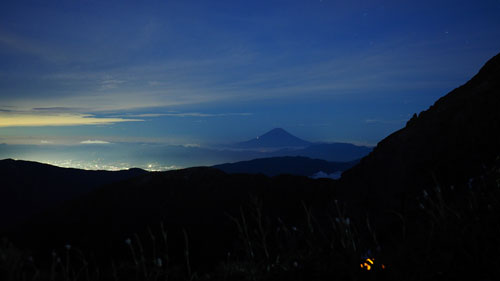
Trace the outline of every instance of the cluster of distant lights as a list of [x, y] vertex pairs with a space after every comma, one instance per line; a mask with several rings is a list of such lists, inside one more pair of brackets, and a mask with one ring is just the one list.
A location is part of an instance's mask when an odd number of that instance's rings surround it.
[[151, 163], [144, 165], [135, 165], [135, 166], [125, 162], [117, 163], [103, 163], [100, 161], [91, 161], [65, 160], [57, 160], [53, 161], [44, 161], [45, 163], [56, 166], [66, 168], [73, 168], [87, 170], [101, 170], [114, 171], [127, 170], [131, 168], [140, 168], [149, 171], [164, 171], [173, 170], [181, 168], [173, 165], [171, 166], [167, 166], [156, 163]]

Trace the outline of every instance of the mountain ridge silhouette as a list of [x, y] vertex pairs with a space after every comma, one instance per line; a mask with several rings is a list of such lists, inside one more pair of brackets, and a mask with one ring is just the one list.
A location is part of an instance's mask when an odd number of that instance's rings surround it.
[[8, 159], [0, 160], [0, 177], [2, 181], [0, 189], [0, 229], [7, 226], [12, 223], [16, 223], [50, 207], [55, 207], [63, 202], [76, 198], [104, 185], [142, 175], [148, 172], [135, 168], [127, 170], [113, 172], [111, 171], [101, 171], [85, 170], [70, 168], [63, 168], [41, 163], [30, 161]]
[[262, 174], [269, 176], [275, 176], [283, 174], [299, 175], [304, 176], [312, 176], [319, 172], [323, 172], [329, 174], [337, 172], [341, 172], [355, 165], [359, 161], [343, 162], [331, 162], [324, 160], [298, 156], [285, 156], [281, 157], [261, 158], [246, 161], [242, 161], [230, 163], [227, 163], [211, 166], [231, 174], [235, 173]]

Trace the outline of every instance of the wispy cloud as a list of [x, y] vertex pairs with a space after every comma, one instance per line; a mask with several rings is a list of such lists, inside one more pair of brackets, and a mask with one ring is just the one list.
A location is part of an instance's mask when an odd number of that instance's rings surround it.
[[36, 107], [32, 109], [33, 111], [45, 113], [50, 112], [60, 113], [63, 112], [80, 112], [85, 110], [83, 108], [71, 107]]
[[80, 144], [109, 144], [111, 143], [107, 141], [97, 140], [84, 140], [86, 141], [81, 141]]
[[[375, 93], [404, 92], [410, 90], [423, 90], [431, 88], [446, 88], [450, 85], [456, 85], [458, 81], [449, 81], [449, 76], [442, 75], [453, 70], [428, 65], [436, 61], [448, 60], [454, 56], [436, 52], [428, 52], [430, 46], [410, 40], [399, 40], [356, 53], [347, 54], [339, 52], [337, 56], [327, 55], [321, 59], [296, 62], [287, 55], [270, 57], [243, 50], [197, 60], [186, 58], [182, 59], [164, 58], [153, 63], [124, 64], [113, 68], [72, 68], [68, 70], [44, 74], [37, 78], [41, 84], [46, 86], [44, 92], [29, 97], [29, 101], [38, 107], [49, 107], [55, 104], [69, 108], [82, 107], [91, 108], [87, 112], [126, 110], [136, 108], [172, 106], [222, 101], [240, 101], [278, 99], [308, 96], [308, 98], [321, 97], [333, 98], [351, 96], [367, 96]], [[18, 98], [10, 97], [4, 104], [21, 104]], [[177, 115], [181, 117], [195, 116], [188, 113]], [[415, 53], [414, 57], [408, 57], [407, 52]], [[424, 60], [417, 59], [421, 57], [428, 58]]]
[[241, 113], [206, 113], [194, 112], [190, 112], [182, 113], [177, 112], [173, 113], [150, 113], [131, 115], [127, 115], [127, 117], [143, 118], [154, 117], [161, 117], [165, 116], [172, 117], [215, 117], [236, 116], [250, 116], [254, 114], [252, 113], [245, 113], [247, 112]]
[[118, 87], [121, 84], [125, 83], [127, 81], [115, 79], [109, 79], [107, 80], [101, 81], [101, 90], [105, 90], [114, 89]]
[[31, 38], [27, 38], [14, 34], [5, 31], [0, 29], [0, 46], [6, 47], [7, 51], [12, 53], [16, 53], [25, 54], [33, 56], [52, 62], [61, 62], [67, 60], [67, 57], [64, 56], [62, 51], [57, 49], [53, 46], [50, 46], [43, 42], [38, 41]]
[[[230, 44], [224, 44], [224, 52], [205, 52], [218, 45], [217, 41], [208, 40], [216, 46], [203, 46], [201, 51], [195, 48], [202, 55], [155, 55], [143, 60], [135, 60], [131, 54], [151, 43], [158, 44], [156, 33], [162, 30], [162, 22], [147, 22], [132, 36], [117, 37], [119, 44], [105, 44], [78, 49], [68, 45], [61, 45], [67, 50], [53, 50], [51, 41], [38, 42], [33, 38], [0, 31], [0, 46], [9, 51], [51, 58], [61, 52], [70, 63], [63, 68], [50, 65], [41, 69], [34, 68], [31, 79], [40, 87], [20, 89], [14, 94], [0, 98], [0, 103], [16, 105], [29, 101], [32, 107], [49, 107], [55, 104], [62, 107], [85, 107], [91, 110], [77, 112], [90, 112], [128, 110], [136, 108], [171, 106], [212, 102], [253, 101], [302, 97], [313, 98], [360, 98], [389, 93], [402, 93], [413, 90], [441, 89], [456, 85], [457, 81], [450, 81], [450, 77], [459, 77], [465, 67], [449, 67], [452, 63], [442, 63], [455, 60], [463, 45], [455, 44], [457, 49], [442, 48], [440, 41], [434, 38], [423, 40], [402, 34], [395, 39], [381, 38], [369, 47], [346, 49], [332, 45], [327, 51], [318, 49], [315, 54], [305, 53], [284, 52], [279, 55], [264, 52], [255, 44], [236, 34], [219, 34], [219, 38], [241, 38]], [[16, 80], [9, 77], [17, 75], [22, 82], [26, 77], [26, 71], [6, 70], [9, 79], [0, 80], [4, 85]], [[180, 117], [195, 117], [190, 113], [176, 115]], [[129, 47], [136, 41], [142, 41], [135, 47]], [[118, 50], [110, 49], [106, 46], [116, 46]], [[254, 23], [262, 23], [261, 18]]]
[[28, 113], [18, 113], [10, 114], [0, 113], [0, 127], [32, 127], [55, 126], [67, 126], [90, 125], [97, 125], [112, 124], [122, 122], [133, 122], [144, 121], [139, 119], [111, 118], [102, 118], [87, 114], [73, 114], [69, 113], [53, 114], [45, 114], [47, 115]]

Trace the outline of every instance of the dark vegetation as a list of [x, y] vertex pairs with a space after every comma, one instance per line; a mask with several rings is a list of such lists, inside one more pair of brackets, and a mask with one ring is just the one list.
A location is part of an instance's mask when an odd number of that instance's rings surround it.
[[0, 279], [5, 280], [496, 280], [500, 279], [500, 113], [500, 56], [496, 56], [468, 83], [445, 96], [429, 109], [410, 120], [406, 127], [388, 137], [357, 165], [344, 173], [340, 181], [311, 179], [299, 176], [284, 175], [271, 178], [263, 175], [228, 174], [212, 168], [194, 168], [176, 171], [145, 174], [93, 190], [56, 208], [41, 213], [3, 233], [6, 238], [0, 246]]
[[[333, 180], [312, 180], [304, 177], [286, 176], [271, 178], [262, 176], [226, 175], [214, 169], [196, 168], [167, 173], [155, 173], [101, 189], [56, 211], [43, 214], [16, 231], [0, 247], [2, 280], [39, 280], [325, 280], [458, 280], [466, 277], [470, 280], [493, 280], [500, 275], [497, 265], [500, 246], [500, 162], [486, 173], [463, 185], [451, 187], [434, 186], [424, 191], [415, 199], [421, 207], [410, 215], [391, 213], [399, 220], [393, 225], [376, 224], [371, 214], [357, 219], [349, 216], [343, 202], [334, 199], [337, 186]], [[374, 262], [370, 271], [359, 267], [370, 257]]]

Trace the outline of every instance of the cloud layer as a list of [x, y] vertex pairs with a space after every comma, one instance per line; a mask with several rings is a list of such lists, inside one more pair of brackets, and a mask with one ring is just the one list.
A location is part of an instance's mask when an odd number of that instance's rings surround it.
[[109, 144], [111, 143], [107, 141], [97, 140], [84, 140], [86, 141], [81, 141], [80, 144]]
[[11, 114], [0, 113], [0, 127], [32, 127], [55, 126], [68, 126], [91, 125], [95, 125], [112, 124], [122, 122], [137, 122], [143, 120], [137, 119], [113, 118], [100, 118], [87, 114], [73, 114], [69, 113], [59, 114], [47, 114], [49, 115], [24, 113], [24, 114], [17, 113]]

